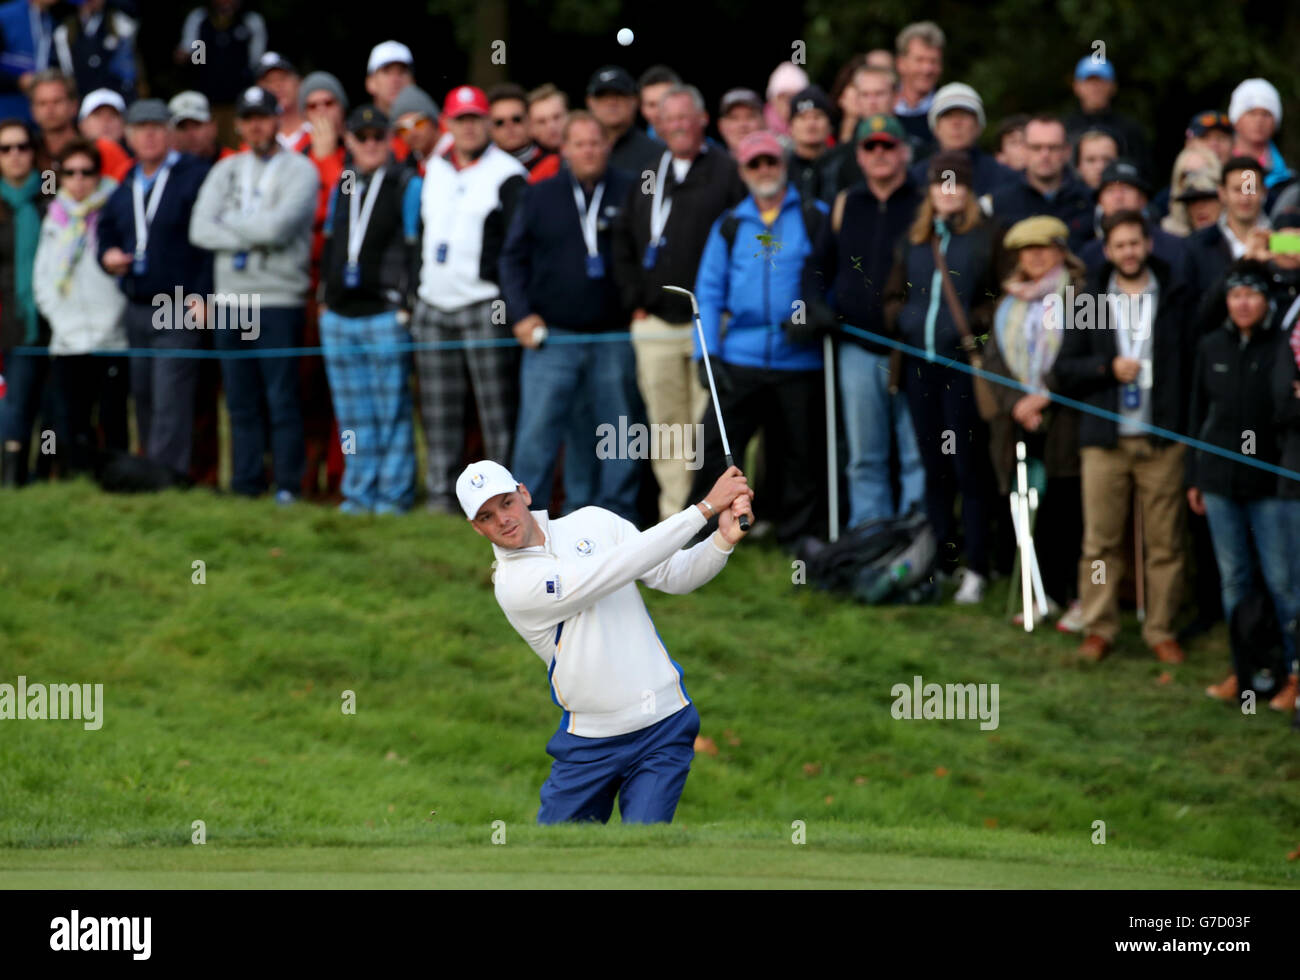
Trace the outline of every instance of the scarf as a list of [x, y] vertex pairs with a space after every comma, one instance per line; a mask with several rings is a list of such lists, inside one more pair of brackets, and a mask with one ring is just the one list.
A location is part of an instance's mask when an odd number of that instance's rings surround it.
[[[930, 362], [935, 361], [935, 330], [943, 289], [942, 274], [937, 264], [931, 276], [929, 301], [925, 322], [926, 359]], [[945, 258], [952, 235], [950, 227], [945, 220], [935, 217], [933, 226], [934, 232], [939, 238], [940, 252]]]
[[33, 267], [40, 234], [41, 216], [35, 203], [40, 194], [41, 176], [34, 170], [20, 187], [15, 187], [7, 181], [0, 180], [0, 198], [12, 211], [14, 226], [14, 287], [17, 306], [25, 326], [24, 344], [36, 345], [38, 337], [38, 316], [33, 287]]
[[97, 188], [84, 200], [78, 203], [61, 191], [51, 207], [49, 216], [57, 230], [53, 240], [58, 269], [56, 284], [61, 295], [66, 295], [71, 285], [77, 266], [88, 244], [94, 252], [95, 231], [102, 208], [111, 192], [117, 187], [116, 182], [104, 177]]
[[1047, 307], [1046, 298], [1053, 295], [1061, 296], [1060, 310], [1068, 317], [1070, 311], [1065, 307], [1064, 296], [1069, 279], [1065, 266], [1060, 264], [1038, 280], [1008, 280], [1003, 284], [1007, 294], [999, 304], [995, 317], [995, 337], [1008, 369], [1014, 377], [1035, 390], [1041, 389], [1043, 378], [1055, 361], [1064, 339], [1064, 323], [1052, 329], [1044, 325], [1044, 317]]

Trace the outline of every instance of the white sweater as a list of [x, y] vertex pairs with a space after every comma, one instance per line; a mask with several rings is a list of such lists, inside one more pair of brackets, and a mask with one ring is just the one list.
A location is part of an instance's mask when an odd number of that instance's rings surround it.
[[636, 580], [664, 592], [684, 595], [713, 578], [725, 565], [729, 554], [716, 547], [713, 537], [684, 552], [680, 549], [708, 522], [698, 508], [693, 505], [642, 533], [630, 522], [604, 509], [589, 506], [551, 522], [544, 511], [533, 511], [546, 541], [542, 545], [514, 550], [495, 546], [495, 595], [509, 622], [548, 666], [553, 700], [564, 710], [563, 729], [582, 737], [608, 737], [632, 732], [660, 722], [690, 703], [682, 684], [682, 671], [670, 658], [636, 588]]
[[49, 214], [43, 221], [33, 269], [33, 286], [37, 307], [50, 324], [51, 336], [49, 347], [51, 355], [79, 355], [101, 350], [126, 349], [127, 340], [122, 318], [126, 301], [115, 280], [104, 271], [96, 258], [96, 239], [90, 234], [75, 266], [67, 292], [61, 292], [56, 284], [61, 271], [57, 266], [61, 260], [55, 242], [60, 230]]

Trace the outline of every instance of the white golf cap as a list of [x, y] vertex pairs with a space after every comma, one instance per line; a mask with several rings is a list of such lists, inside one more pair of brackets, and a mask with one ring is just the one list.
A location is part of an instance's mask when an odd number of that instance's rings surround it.
[[211, 113], [209, 101], [202, 93], [191, 90], [180, 92], [170, 100], [167, 106], [171, 116], [171, 123], [174, 127], [184, 121], [190, 120], [205, 123], [211, 121]]
[[82, 121], [93, 112], [105, 106], [112, 106], [120, 115], [125, 115], [126, 107], [124, 99], [118, 92], [105, 88], [101, 88], [89, 92], [82, 100], [77, 121]]
[[456, 482], [456, 491], [458, 499], [467, 517], [472, 521], [484, 503], [499, 494], [515, 492], [519, 484], [513, 476], [504, 466], [492, 461], [480, 461], [471, 464], [461, 473]]
[[397, 41], [389, 40], [377, 44], [372, 50], [368, 58], [367, 75], [372, 74], [387, 64], [400, 63], [413, 67], [414, 60], [410, 49], [404, 44]]

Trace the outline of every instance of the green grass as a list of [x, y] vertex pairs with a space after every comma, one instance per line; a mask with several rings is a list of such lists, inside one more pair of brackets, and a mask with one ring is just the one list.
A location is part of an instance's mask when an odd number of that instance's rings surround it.
[[[511, 630], [491, 597], [489, 547], [460, 520], [420, 513], [403, 518], [349, 518], [329, 510], [218, 498], [202, 492], [112, 498], [81, 482], [0, 494], [5, 546], [0, 558], [0, 681], [104, 683], [106, 707], [100, 732], [69, 721], [0, 721], [0, 881], [8, 884], [238, 887], [311, 882], [322, 887], [553, 885], [1127, 887], [1295, 886], [1300, 741], [1274, 711], [1247, 718], [1200, 693], [1228, 664], [1221, 628], [1160, 684], [1164, 669], [1142, 648], [1131, 623], [1117, 653], [1099, 666], [1074, 661], [1075, 639], [1046, 630], [1028, 637], [1003, 622], [1004, 585], [980, 607], [861, 608], [791, 584], [791, 562], [776, 551], [746, 544], [715, 583], [686, 598], [646, 592], [649, 606], [719, 753], [698, 755], [672, 827], [536, 827], [537, 791], [550, 766], [543, 746], [558, 722], [541, 662]], [[974, 721], [895, 721], [889, 688], [918, 674], [938, 683], [999, 683], [1000, 728], [984, 733]], [[192, 821], [206, 822], [207, 845], [191, 845]], [[792, 846], [792, 822], [804, 821], [808, 844]], [[341, 713], [342, 691], [356, 692], [357, 714]], [[206, 585], [191, 584], [193, 561], [206, 562]], [[507, 844], [491, 844], [492, 822], [504, 821]], [[1091, 844], [1095, 820], [1106, 821], [1106, 845]]]

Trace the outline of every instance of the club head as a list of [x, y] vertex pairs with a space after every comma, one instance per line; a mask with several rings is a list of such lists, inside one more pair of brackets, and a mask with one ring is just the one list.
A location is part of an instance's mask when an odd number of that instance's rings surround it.
[[667, 291], [683, 295], [689, 298], [692, 308], [693, 314], [698, 316], [698, 306], [694, 294], [689, 290], [678, 286], [666, 285], [661, 288]]

